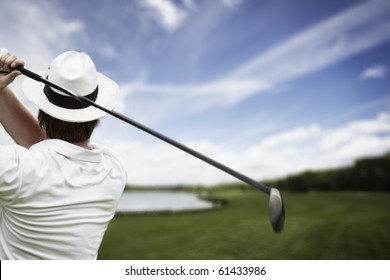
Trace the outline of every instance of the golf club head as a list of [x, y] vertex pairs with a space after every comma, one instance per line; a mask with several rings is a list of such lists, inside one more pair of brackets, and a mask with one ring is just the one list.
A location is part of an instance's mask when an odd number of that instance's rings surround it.
[[271, 188], [269, 200], [269, 215], [270, 221], [272, 225], [273, 231], [276, 233], [280, 232], [283, 230], [285, 218], [285, 212], [283, 200], [281, 195], [278, 189], [274, 188]]

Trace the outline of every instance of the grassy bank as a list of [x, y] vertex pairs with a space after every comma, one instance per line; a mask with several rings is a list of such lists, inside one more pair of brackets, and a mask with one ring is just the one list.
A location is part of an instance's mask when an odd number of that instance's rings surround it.
[[267, 197], [256, 191], [237, 191], [218, 191], [211, 195], [230, 201], [228, 205], [211, 211], [177, 214], [158, 214], [118, 216], [113, 219], [104, 238], [98, 259], [268, 259], [390, 259], [390, 193], [333, 192], [284, 193], [287, 217], [284, 231], [280, 234], [273, 234], [268, 220]]

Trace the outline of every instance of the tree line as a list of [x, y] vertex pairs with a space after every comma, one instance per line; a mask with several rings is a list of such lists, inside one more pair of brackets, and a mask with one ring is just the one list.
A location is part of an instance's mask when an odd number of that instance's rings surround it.
[[[265, 185], [276, 187], [281, 190], [298, 192], [317, 191], [358, 191], [381, 192], [390, 192], [390, 152], [382, 156], [358, 159], [352, 166], [331, 169], [311, 171], [307, 171], [297, 174], [290, 175], [286, 177], [275, 179], [262, 181]], [[238, 189], [247, 190], [253, 189], [253, 187], [240, 182], [234, 183], [223, 183], [215, 186], [191, 185], [180, 184], [171, 186], [142, 186], [128, 185], [127, 190], [154, 191], [162, 190], [179, 191], [195, 191], [199, 192], [205, 190], [217, 189], [222, 190]]]
[[286, 190], [299, 192], [303, 192], [312, 190], [319, 191], [359, 191], [386, 192], [390, 192], [390, 152], [382, 156], [367, 158], [363, 158], [356, 161], [353, 166], [340, 168], [317, 171], [306, 171], [302, 173], [287, 176], [279, 179], [264, 181], [265, 184], [277, 187], [282, 190]]

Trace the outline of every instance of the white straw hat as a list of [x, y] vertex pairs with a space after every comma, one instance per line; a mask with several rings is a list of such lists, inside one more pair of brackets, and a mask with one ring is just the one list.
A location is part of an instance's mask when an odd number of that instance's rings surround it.
[[[58, 85], [68, 90], [76, 95], [84, 96], [94, 101], [98, 104], [110, 110], [114, 108], [117, 103], [119, 95], [119, 87], [114, 81], [97, 71], [91, 58], [86, 54], [82, 52], [68, 51], [56, 57], [45, 72], [38, 73], [53, 83]], [[44, 112], [57, 119], [69, 122], [85, 122], [101, 118], [108, 113], [91, 106], [89, 106], [57, 90], [44, 85], [31, 79], [25, 79], [22, 84], [22, 88], [27, 98], [40, 108]]]

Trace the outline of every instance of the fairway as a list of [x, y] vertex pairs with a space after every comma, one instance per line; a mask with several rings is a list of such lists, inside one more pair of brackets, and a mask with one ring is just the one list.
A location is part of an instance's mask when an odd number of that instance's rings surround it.
[[228, 200], [228, 205], [207, 211], [175, 214], [155, 214], [116, 216], [110, 224], [100, 249], [99, 259], [143, 259], [147, 260], [172, 259], [204, 260], [223, 259], [340, 259], [390, 259], [390, 193], [336, 192], [283, 193], [286, 207], [286, 219], [285, 230], [279, 234], [273, 234], [268, 218], [267, 197], [253, 190], [235, 191], [210, 191], [207, 196], [220, 198]]

